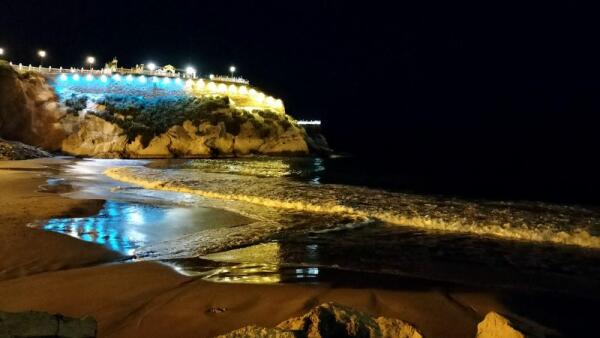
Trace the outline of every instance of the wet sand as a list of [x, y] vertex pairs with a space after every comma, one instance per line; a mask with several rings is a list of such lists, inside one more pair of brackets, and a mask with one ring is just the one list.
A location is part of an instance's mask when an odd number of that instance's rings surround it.
[[[0, 295], [0, 310], [7, 311], [41, 310], [75, 316], [92, 315], [99, 321], [99, 337], [209, 337], [251, 324], [271, 326], [291, 317], [300, 315], [319, 303], [333, 301], [373, 314], [402, 319], [414, 324], [427, 337], [474, 337], [477, 324], [489, 310], [508, 314], [512, 313], [503, 300], [495, 293], [408, 279], [393, 288], [366, 286], [348, 279], [343, 286], [321, 284], [316, 286], [293, 284], [284, 285], [219, 284], [181, 275], [165, 265], [154, 262], [122, 262], [122, 256], [97, 244], [86, 242], [60, 234], [27, 227], [28, 222], [55, 217], [91, 215], [103, 206], [103, 201], [69, 199], [50, 192], [40, 192], [38, 187], [46, 182], [47, 160], [0, 162]], [[207, 310], [213, 307], [226, 308], [225, 312], [215, 314]]]

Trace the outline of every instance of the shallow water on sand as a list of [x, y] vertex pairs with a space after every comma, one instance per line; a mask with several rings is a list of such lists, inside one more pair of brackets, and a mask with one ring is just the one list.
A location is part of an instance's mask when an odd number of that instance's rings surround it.
[[[351, 280], [367, 274], [414, 277], [456, 283], [549, 290], [600, 296], [600, 211], [593, 208], [532, 202], [468, 200], [402, 193], [363, 186], [336, 183], [327, 172], [331, 160], [308, 158], [255, 158], [249, 159], [145, 161], [109, 160], [77, 160], [60, 168], [60, 173], [50, 185], [69, 185], [74, 189], [56, 189], [61, 193], [78, 198], [100, 198], [108, 200], [98, 215], [82, 218], [52, 219], [38, 226], [104, 245], [138, 259], [159, 259], [173, 266], [180, 272], [222, 282], [274, 283], [279, 282], [334, 282], [340, 278]], [[118, 168], [109, 173], [121, 183], [102, 174], [110, 168]]]

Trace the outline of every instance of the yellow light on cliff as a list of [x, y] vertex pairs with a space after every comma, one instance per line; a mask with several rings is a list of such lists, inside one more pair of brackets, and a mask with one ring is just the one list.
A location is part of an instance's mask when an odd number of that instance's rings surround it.
[[226, 93], [227, 91], [227, 86], [225, 84], [221, 83], [218, 87], [218, 91], [221, 93]]
[[261, 93], [258, 93], [256, 96], [256, 100], [260, 103], [264, 102], [265, 98], [265, 94]]
[[251, 88], [249, 91], [250, 96], [255, 96], [257, 93], [255, 89]]
[[278, 107], [283, 107], [283, 103], [281, 99], [277, 99], [275, 102], [275, 106]]
[[229, 93], [232, 94], [237, 94], [238, 91], [236, 86], [232, 84], [231, 84], [228, 89]]
[[240, 95], [247, 95], [248, 93], [247, 87], [245, 86], [240, 86], [238, 91]]
[[274, 106], [275, 101], [273, 97], [272, 96], [268, 96], [266, 99], [266, 103], [270, 106]]
[[196, 86], [201, 89], [203, 89], [205, 86], [205, 82], [201, 79], [200, 79], [196, 82]]
[[187, 88], [191, 88], [193, 83], [193, 81], [191, 80], [187, 80], [185, 83], [185, 87]]

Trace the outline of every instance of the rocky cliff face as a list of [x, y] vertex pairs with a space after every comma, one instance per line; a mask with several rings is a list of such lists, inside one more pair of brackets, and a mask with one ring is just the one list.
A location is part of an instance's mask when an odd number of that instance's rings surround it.
[[305, 155], [309, 153], [306, 136], [302, 129], [296, 127], [285, 129], [273, 127], [272, 135], [265, 137], [259, 135], [257, 129], [249, 122], [243, 123], [238, 134], [234, 136], [226, 131], [225, 122], [218, 122], [215, 126], [208, 122], [204, 122], [197, 124], [187, 120], [181, 125], [172, 126], [165, 133], [152, 137], [148, 144], [143, 144], [141, 135], [136, 136], [133, 141], [129, 141], [123, 129], [117, 125], [94, 115], [87, 115], [81, 119], [77, 129], [62, 142], [62, 150], [66, 153], [79, 156], [144, 158], [199, 157], [224, 156], [244, 156], [254, 154], [281, 155], [286, 154]]
[[6, 62], [0, 60], [0, 137], [10, 140], [21, 142], [53, 151], [60, 149], [62, 141], [66, 136], [60, 121], [65, 116], [66, 110], [59, 105], [57, 95], [44, 77], [39, 74], [31, 72], [19, 74], [12, 69]]
[[0, 137], [25, 143], [52, 151], [61, 151], [69, 155], [97, 157], [151, 158], [238, 156], [257, 154], [276, 155], [306, 155], [312, 152], [329, 152], [322, 135], [310, 135], [288, 115], [265, 111], [241, 111], [230, 105], [227, 97], [216, 98], [212, 97], [141, 98], [128, 95], [89, 95], [73, 92], [56, 94], [51, 85], [52, 81], [34, 72], [19, 74], [4, 62], [0, 67]]

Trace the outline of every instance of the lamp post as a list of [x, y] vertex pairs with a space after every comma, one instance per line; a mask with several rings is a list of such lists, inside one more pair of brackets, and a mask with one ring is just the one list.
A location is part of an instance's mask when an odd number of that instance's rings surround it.
[[187, 67], [186, 68], [186, 74], [191, 77], [194, 78], [196, 73], [196, 71], [193, 67], [189, 66]]
[[236, 67], [232, 65], [232, 66], [229, 67], [229, 69], [232, 79], [234, 75], [235, 70], [236, 72]]
[[152, 62], [150, 62], [149, 64], [148, 62], [147, 68], [152, 72], [154, 72], [156, 68], [156, 64]]
[[40, 58], [40, 66], [43, 66], [43, 61], [47, 54], [45, 50], [40, 50], [38, 51], [38, 55]]
[[92, 70], [93, 65], [95, 62], [95, 58], [92, 56], [88, 56], [86, 59], [86, 61], [89, 65], [90, 66], [90, 70]]

